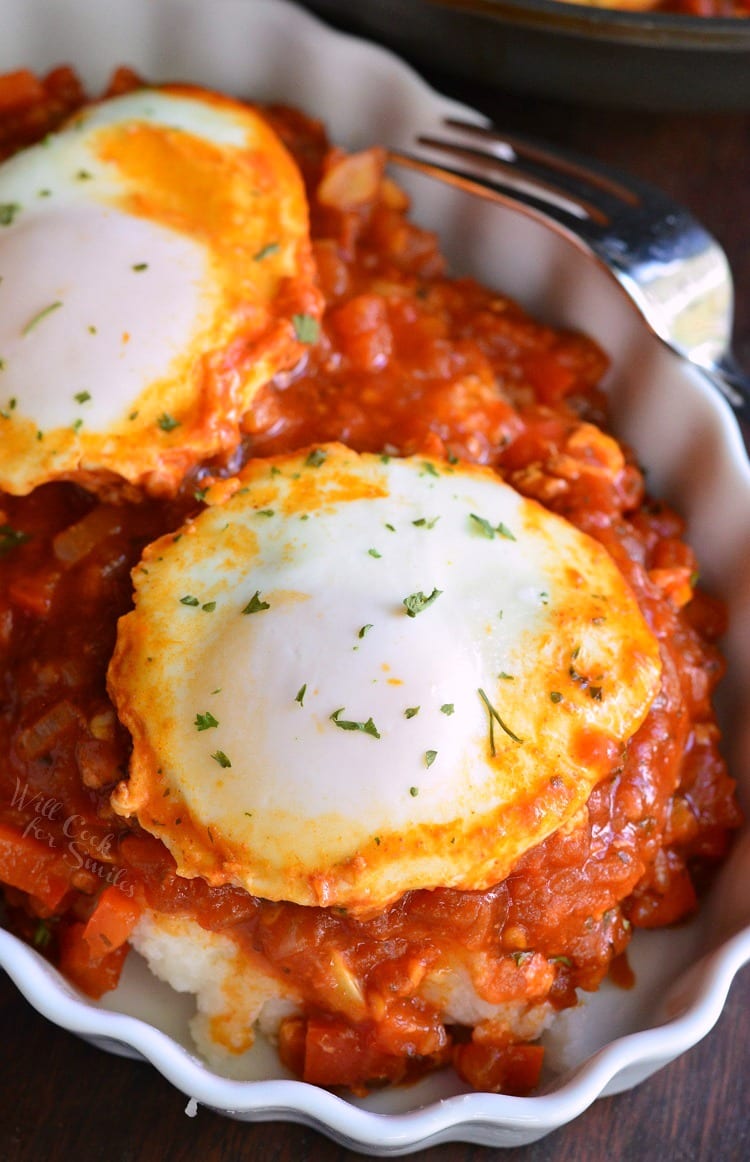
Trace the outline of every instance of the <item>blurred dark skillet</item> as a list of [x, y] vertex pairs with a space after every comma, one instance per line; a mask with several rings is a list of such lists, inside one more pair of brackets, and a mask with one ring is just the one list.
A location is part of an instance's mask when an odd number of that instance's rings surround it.
[[527, 94], [637, 109], [668, 110], [750, 110], [750, 19], [693, 17], [667, 13], [629, 12], [547, 0], [355, 0], [305, 0], [305, 6], [325, 17], [331, 23], [381, 41], [423, 68], [437, 68], [458, 77]]

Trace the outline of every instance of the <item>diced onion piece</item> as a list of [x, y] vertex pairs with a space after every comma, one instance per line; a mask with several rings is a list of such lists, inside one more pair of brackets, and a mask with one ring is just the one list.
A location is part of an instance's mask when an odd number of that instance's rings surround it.
[[367, 1010], [364, 996], [358, 981], [347, 964], [343, 954], [340, 950], [334, 949], [331, 954], [330, 961], [331, 969], [336, 988], [336, 999], [341, 1012], [345, 1013], [351, 1020], [362, 1020], [366, 1015]]
[[318, 200], [323, 205], [343, 211], [352, 210], [371, 201], [376, 197], [382, 177], [385, 160], [385, 152], [377, 147], [360, 152], [343, 156], [335, 161], [324, 176], [318, 188]]
[[57, 560], [69, 567], [76, 564], [90, 554], [97, 544], [109, 536], [117, 534], [122, 529], [122, 518], [115, 506], [98, 505], [79, 521], [65, 529], [53, 538], [53, 550]]
[[44, 714], [18, 736], [16, 747], [18, 754], [26, 760], [37, 759], [50, 752], [56, 744], [80, 719], [80, 712], [69, 700], [63, 700], [56, 703]]

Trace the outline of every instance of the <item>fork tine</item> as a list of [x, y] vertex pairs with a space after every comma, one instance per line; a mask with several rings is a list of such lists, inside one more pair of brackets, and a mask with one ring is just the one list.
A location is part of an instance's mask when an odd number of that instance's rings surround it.
[[[415, 137], [414, 161], [435, 165], [434, 178], [442, 167], [455, 184], [464, 179], [468, 188], [489, 198], [488, 189], [512, 197], [577, 234], [607, 263], [624, 272], [647, 262], [652, 263], [718, 248], [715, 241], [684, 207], [678, 206], [657, 188], [630, 176], [626, 178], [600, 164], [500, 131], [493, 126], [445, 118], [446, 136], [436, 132]], [[442, 154], [458, 164], [441, 164]]]
[[574, 240], [577, 236], [594, 247], [607, 219], [596, 206], [583, 204], [547, 182], [546, 188], [537, 180], [524, 180], [517, 171], [508, 170], [505, 180], [496, 172], [489, 177], [478, 174], [476, 162], [472, 161], [471, 170], [456, 168], [443, 163], [431, 162], [422, 157], [404, 150], [392, 149], [388, 153], [389, 163], [417, 172], [489, 201], [516, 208], [525, 206], [535, 214], [561, 226]]
[[590, 162], [580, 161], [571, 155], [563, 156], [551, 148], [501, 131], [495, 125], [482, 125], [457, 118], [448, 117], [444, 121], [445, 126], [458, 130], [470, 137], [474, 137], [504, 150], [506, 156], [509, 149], [515, 157], [527, 160], [548, 168], [554, 172], [566, 174], [580, 182], [590, 185], [631, 206], [641, 205], [642, 198], [633, 185], [627, 185], [611, 174], [593, 166]]
[[[507, 160], [474, 147], [432, 136], [420, 135], [417, 140], [419, 145], [448, 154], [459, 161], [469, 162], [472, 172], [463, 174], [468, 178], [482, 176], [497, 185], [504, 185], [510, 190], [524, 193], [545, 205], [551, 205], [579, 220], [588, 220], [606, 228], [612, 218], [606, 211], [583, 196], [580, 191], [560, 182], [558, 173], [553, 170], [556, 182], [529, 169], [517, 167], [516, 159]], [[463, 172], [456, 168], [452, 173], [459, 175]]]

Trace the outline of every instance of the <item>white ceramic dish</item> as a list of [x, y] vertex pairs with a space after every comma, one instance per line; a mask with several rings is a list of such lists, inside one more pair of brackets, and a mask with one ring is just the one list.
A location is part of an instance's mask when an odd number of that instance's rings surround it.
[[[98, 1005], [82, 998], [35, 952], [0, 930], [0, 962], [34, 1006], [48, 1018], [113, 1052], [144, 1056], [185, 1095], [239, 1119], [302, 1121], [369, 1155], [396, 1155], [452, 1139], [503, 1147], [531, 1142], [575, 1117], [600, 1095], [628, 1089], [695, 1044], [716, 1022], [734, 974], [750, 959], [750, 832], [745, 832], [696, 922], [679, 930], [638, 935], [631, 949], [638, 985], [629, 993], [606, 986], [581, 1009], [563, 1015], [549, 1039], [547, 1072], [539, 1095], [524, 1099], [468, 1092], [448, 1073], [413, 1086], [352, 1101], [289, 1079], [268, 1047], [257, 1046], [250, 1080], [234, 1081], [211, 1072], [192, 1052], [187, 1027], [191, 1005], [152, 977], [134, 955], [119, 988]], [[613, 358], [610, 386], [616, 427], [648, 469], [651, 489], [675, 503], [687, 516], [706, 582], [728, 600], [732, 621], [723, 707], [729, 756], [750, 806], [750, 469], [734, 417], [703, 379], [654, 341], [610, 277], [575, 247], [523, 212], [482, 202], [411, 174], [416, 218], [439, 230], [453, 264], [505, 289], [550, 322], [584, 329], [601, 341]], [[0, 70], [71, 61], [95, 91], [117, 63], [129, 63], [154, 79], [187, 79], [254, 98], [293, 102], [326, 121], [334, 138], [348, 147], [378, 142], [406, 146], [415, 130], [427, 130], [455, 106], [437, 95], [390, 54], [332, 32], [280, 0], [99, 0], [0, 0]]]

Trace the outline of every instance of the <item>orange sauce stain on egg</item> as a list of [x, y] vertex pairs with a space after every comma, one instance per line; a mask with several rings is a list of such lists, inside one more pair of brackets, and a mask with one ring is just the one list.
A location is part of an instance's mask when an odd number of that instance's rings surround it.
[[[146, 123], [116, 125], [98, 132], [99, 158], [114, 166], [131, 191], [121, 198], [125, 209], [131, 214], [150, 219], [202, 243], [209, 253], [229, 304], [261, 302], [274, 291], [288, 240], [285, 212], [305, 220], [306, 210], [302, 196], [293, 197], [298, 179], [274, 134], [258, 119], [252, 130], [257, 139], [252, 149], [216, 145], [185, 131]], [[272, 261], [258, 261], [258, 256], [270, 241], [279, 248]]]

